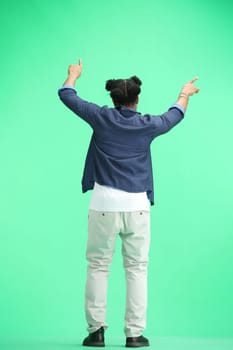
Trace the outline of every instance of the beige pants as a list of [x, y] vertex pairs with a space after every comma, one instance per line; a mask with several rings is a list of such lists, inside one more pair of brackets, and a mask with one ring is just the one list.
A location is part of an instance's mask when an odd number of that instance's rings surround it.
[[107, 285], [110, 266], [114, 252], [116, 240], [119, 234], [122, 240], [122, 252], [126, 277], [126, 288], [127, 292], [126, 297], [125, 326], [124, 330], [127, 337], [140, 336], [146, 325], [147, 293], [147, 274], [148, 256], [150, 240], [150, 211], [120, 212], [105, 212], [89, 210], [88, 223], [88, 238], [86, 255], [88, 262], [88, 266], [85, 297], [85, 306], [86, 318], [88, 325], [88, 330], [90, 333], [94, 332], [102, 326], [107, 328], [106, 319]]

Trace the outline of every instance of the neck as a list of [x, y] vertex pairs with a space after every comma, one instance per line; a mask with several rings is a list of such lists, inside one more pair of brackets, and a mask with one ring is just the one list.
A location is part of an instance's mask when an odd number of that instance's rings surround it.
[[125, 105], [124, 107], [135, 110], [137, 109], [137, 104], [132, 104], [128, 105]]

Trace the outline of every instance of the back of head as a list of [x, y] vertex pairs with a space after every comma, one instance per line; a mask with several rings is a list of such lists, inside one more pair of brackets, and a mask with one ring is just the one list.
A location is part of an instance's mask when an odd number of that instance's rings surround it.
[[140, 87], [142, 83], [140, 79], [138, 77], [134, 76], [128, 79], [112, 79], [107, 81], [105, 87], [107, 91], [110, 91], [110, 95], [116, 107], [121, 105], [128, 106], [133, 104], [136, 102], [137, 98], [141, 91]]

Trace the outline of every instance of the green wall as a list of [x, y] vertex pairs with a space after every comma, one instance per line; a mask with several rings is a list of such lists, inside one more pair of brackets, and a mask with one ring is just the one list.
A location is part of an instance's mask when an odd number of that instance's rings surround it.
[[[143, 82], [139, 111], [143, 113], [162, 114], [175, 101], [183, 84], [197, 74], [200, 78], [196, 83], [201, 92], [191, 98], [184, 121], [167, 134], [153, 141], [152, 151], [156, 197], [156, 205], [151, 209], [152, 229], [149, 276], [149, 299], [147, 335], [197, 337], [233, 337], [233, 228], [232, 209], [233, 187], [232, 140], [233, 46], [232, 2], [228, 1], [138, 1], [108, 0], [24, 1], [1, 2], [1, 24], [3, 32], [1, 44], [0, 186], [0, 263], [1, 277], [0, 300], [0, 331], [2, 339], [13, 339], [54, 336], [83, 337], [86, 333], [83, 307], [86, 270], [85, 252], [88, 208], [91, 193], [81, 194], [81, 179], [85, 157], [91, 134], [91, 128], [62, 105], [57, 96], [57, 90], [65, 80], [68, 65], [83, 57], [84, 73], [76, 85], [80, 96], [101, 105], [112, 104], [104, 87], [106, 79], [138, 75]], [[108, 312], [109, 334], [115, 335], [122, 334], [124, 314], [124, 279], [119, 240], [110, 276]]]

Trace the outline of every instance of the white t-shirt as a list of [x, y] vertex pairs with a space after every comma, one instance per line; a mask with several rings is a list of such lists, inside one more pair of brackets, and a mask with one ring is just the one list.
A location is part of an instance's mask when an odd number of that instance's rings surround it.
[[95, 182], [90, 204], [90, 209], [101, 211], [132, 211], [143, 210], [150, 211], [150, 203], [145, 192], [136, 193], [128, 192], [110, 187], [101, 185]]

